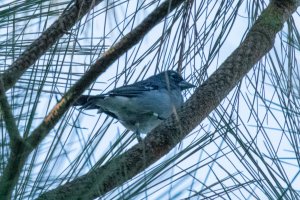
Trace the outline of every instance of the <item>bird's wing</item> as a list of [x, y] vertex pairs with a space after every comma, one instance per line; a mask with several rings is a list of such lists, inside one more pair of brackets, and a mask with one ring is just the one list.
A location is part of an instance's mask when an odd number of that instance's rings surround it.
[[154, 83], [144, 82], [143, 81], [135, 84], [127, 85], [117, 88], [107, 93], [106, 95], [111, 96], [117, 96], [130, 97], [134, 97], [138, 96], [144, 92], [153, 90], [157, 90], [158, 89], [158, 85]]

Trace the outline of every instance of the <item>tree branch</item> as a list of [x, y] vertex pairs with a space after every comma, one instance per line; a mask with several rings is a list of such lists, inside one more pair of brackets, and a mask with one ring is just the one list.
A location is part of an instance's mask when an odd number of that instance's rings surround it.
[[273, 46], [276, 35], [282, 28], [284, 23], [296, 9], [299, 5], [299, 1], [281, 1], [277, 0], [271, 2], [269, 6], [265, 9], [257, 20], [242, 43], [208, 79], [200, 86], [192, 96], [176, 114], [174, 114], [162, 124], [156, 128], [145, 138], [144, 142], [136, 145], [123, 154], [110, 161], [103, 166], [92, 170], [87, 174], [53, 190], [47, 192], [40, 196], [39, 199], [90, 199], [104, 195], [111, 190], [127, 181], [166, 154], [205, 118], [209, 115], [210, 112], [216, 108], [219, 104], [247, 73]]

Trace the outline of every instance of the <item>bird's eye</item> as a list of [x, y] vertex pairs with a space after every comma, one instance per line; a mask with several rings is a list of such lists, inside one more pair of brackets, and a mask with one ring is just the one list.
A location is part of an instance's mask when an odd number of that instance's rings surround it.
[[174, 81], [178, 82], [182, 81], [182, 77], [178, 74], [174, 72], [171, 72], [170, 76]]

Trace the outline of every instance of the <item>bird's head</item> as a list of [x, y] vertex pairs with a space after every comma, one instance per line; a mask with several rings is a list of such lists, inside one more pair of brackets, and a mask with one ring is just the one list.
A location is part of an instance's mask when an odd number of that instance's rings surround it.
[[166, 84], [168, 88], [172, 89], [176, 87], [178, 88], [178, 87], [182, 90], [188, 89], [191, 88], [196, 87], [196, 86], [184, 80], [180, 74], [175, 71], [171, 70], [168, 70], [156, 75], [160, 78], [162, 82], [166, 83]]

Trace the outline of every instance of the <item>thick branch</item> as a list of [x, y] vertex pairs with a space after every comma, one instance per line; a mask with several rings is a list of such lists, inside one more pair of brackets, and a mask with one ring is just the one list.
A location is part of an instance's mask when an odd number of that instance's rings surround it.
[[90, 199], [101, 196], [133, 177], [167, 153], [204, 119], [212, 110], [216, 108], [219, 104], [246, 74], [273, 46], [276, 35], [282, 28], [284, 23], [296, 9], [300, 1], [281, 1], [280, 5], [278, 0], [272, 2], [263, 12], [251, 29], [243, 42], [228, 58], [212, 76], [210, 76], [204, 84], [200, 86], [192, 96], [177, 113], [173, 115], [161, 125], [153, 130], [145, 139], [143, 144], [138, 144], [131, 148], [131, 149], [102, 166], [93, 170], [87, 174], [51, 191], [45, 193], [38, 199]]
[[14, 188], [17, 182], [23, 167], [30, 152], [28, 146], [27, 146], [19, 140], [18, 141], [14, 143], [18, 146], [12, 151], [11, 150], [10, 156], [8, 160], [8, 162], [3, 171], [3, 174], [0, 178], [0, 198], [1, 200], [12, 199], [11, 196]]
[[95, 6], [104, 0], [76, 0], [76, 3], [73, 5], [60, 16], [47, 30], [43, 32], [41, 36], [34, 41], [20, 56], [17, 60], [13, 62], [11, 66], [5, 71], [0, 76], [3, 79], [4, 87], [6, 91], [15, 85], [17, 81], [28, 68], [33, 64], [56, 42], [71, 28], [75, 25], [75, 23], [81, 19], [85, 15]]

